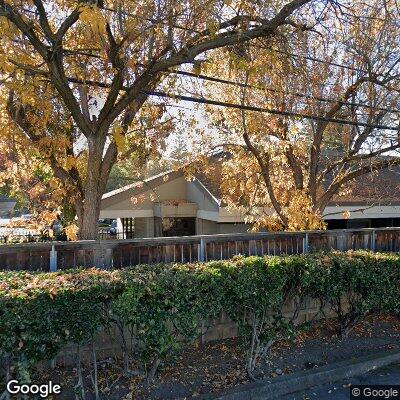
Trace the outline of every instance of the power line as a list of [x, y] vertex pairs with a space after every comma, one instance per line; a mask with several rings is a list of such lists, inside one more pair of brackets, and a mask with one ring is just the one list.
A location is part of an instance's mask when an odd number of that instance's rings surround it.
[[[224, 102], [202, 98], [198, 98], [176, 94], [171, 94], [161, 91], [143, 91], [148, 95], [181, 100], [186, 101], [203, 104], [207, 104], [245, 110], [249, 111], [262, 112], [278, 115], [296, 117], [306, 119], [356, 126], [360, 126], [368, 128], [381, 129], [385, 130], [400, 131], [400, 128], [387, 125], [373, 124], [350, 121], [344, 119], [328, 118], [321, 116], [312, 115], [289, 111], [281, 111], [271, 108], [264, 108], [253, 106]], [[364, 71], [341, 64], [330, 62], [313, 57], [294, 54], [274, 49], [263, 48], [295, 57], [301, 57], [309, 60], [352, 70], [356, 70], [366, 73]], [[237, 85], [239, 83], [199, 74], [193, 74], [183, 71], [178, 70], [174, 72], [182, 75], [193, 76], [200, 79], [205, 79], [211, 81]], [[290, 93], [294, 96], [312, 98], [321, 101], [337, 101], [298, 93]], [[158, 20], [141, 17], [143, 19], [157, 24], [162, 22]], [[360, 103], [352, 103], [346, 102], [350, 105], [357, 105], [369, 108], [374, 108], [371, 106], [367, 106]], [[398, 112], [398, 110], [393, 110], [378, 108], [382, 111], [393, 112]], [[173, 26], [179, 29], [186, 29], [185, 27]], [[263, 88], [265, 90], [278, 91], [275, 89], [271, 89]], [[113, 9], [107, 10], [113, 12], [119, 12]], [[259, 49], [264, 47], [258, 46]]]
[[[339, 102], [344, 105], [351, 106], [356, 106], [379, 111], [383, 111], [389, 113], [397, 113], [400, 111], [396, 109], [391, 109], [384, 107], [377, 106], [373, 106], [357, 102], [342, 101], [319, 96], [315, 96], [309, 95], [299, 92], [282, 91], [277, 89], [269, 88], [265, 86], [256, 86], [228, 80], [207, 75], [203, 74], [198, 74], [190, 72], [177, 69], [173, 69], [169, 72], [177, 75], [186, 76], [208, 81], [212, 82], [221, 83], [242, 87], [268, 91], [275, 93], [281, 93], [297, 97], [304, 98], [326, 102], [334, 103]], [[97, 55], [88, 53], [76, 52], [69, 49], [65, 49], [72, 54], [81, 54], [87, 56], [97, 58], [101, 58]], [[145, 66], [144, 64], [138, 63], [138, 65]]]
[[[355, 106], [391, 113], [397, 113], [400, 111], [395, 109], [391, 109], [384, 107], [377, 106], [377, 107], [357, 102], [342, 101], [319, 96], [315, 96], [309, 95], [303, 93], [297, 92], [284, 91], [266, 87], [250, 85], [242, 83], [214, 77], [208, 75], [192, 73], [190, 72], [177, 69], [174, 69], [169, 72], [177, 75], [186, 76], [208, 81], [233, 85], [240, 87], [252, 88], [253, 89], [269, 91], [275, 93], [281, 93], [297, 97], [304, 98], [326, 102], [334, 103], [339, 102], [344, 105], [351, 106]], [[81, 54], [87, 56], [97, 58], [101, 58], [97, 55], [88, 53], [76, 52], [66, 49], [71, 54]], [[334, 65], [346, 67], [339, 64], [332, 63]], [[312, 59], [321, 62], [325, 62], [322, 60]], [[291, 54], [296, 57], [301, 57], [297, 55]], [[144, 64], [137, 64], [144, 66]]]
[[[264, 46], [261, 46], [250, 43], [250, 46], [255, 48], [267, 50], [297, 58], [302, 58], [307, 60], [337, 67], [367, 74], [369, 72], [363, 69], [351, 66], [330, 61], [323, 60], [316, 57], [308, 56], [289, 52]], [[158, 19], [150, 18], [133, 14], [126, 11], [120, 11], [127, 16], [130, 16], [140, 20], [151, 22], [154, 24], [160, 24], [165, 26], [169, 26], [170, 24], [166, 22], [163, 22]], [[173, 27], [181, 30], [185, 30], [194, 33], [199, 34], [203, 33], [201, 31], [177, 25], [173, 25]], [[110, 12], [119, 13], [119, 11], [112, 8], [108, 8], [104, 7], [104, 9]]]
[[[373, 106], [357, 102], [341, 101], [336, 99], [332, 99], [324, 97], [308, 95], [303, 93], [286, 91], [271, 88], [264, 86], [256, 86], [247, 84], [224, 79], [211, 76], [203, 74], [199, 74], [181, 70], [177, 69], [174, 69], [169, 72], [178, 75], [185, 76], [207, 81], [226, 84], [232, 85], [240, 87], [249, 88], [260, 90], [263, 90], [275, 93], [281, 93], [297, 97], [326, 102], [333, 103], [339, 102], [344, 105], [351, 106], [356, 106], [374, 110], [379, 111], [383, 111], [389, 113], [398, 113], [400, 110], [385, 108], [387, 107]], [[96, 55], [85, 54], [90, 56], [97, 57]]]
[[[323, 116], [313, 115], [289, 111], [281, 111], [276, 109], [259, 107], [219, 101], [203, 98], [198, 98], [179, 94], [167, 93], [163, 91], [151, 90], [144, 90], [140, 92], [150, 96], [155, 96], [159, 97], [185, 101], [201, 104], [207, 104], [250, 111], [270, 113], [270, 114], [286, 116], [319, 121], [369, 128], [395, 131], [400, 132], [400, 127], [396, 127], [388, 125], [374, 124], [358, 122], [335, 118], [328, 118]], [[99, 87], [108, 88], [111, 86], [105, 83], [94, 81], [85, 81], [75, 78], [69, 77], [68, 81], [72, 83], [85, 84]], [[127, 86], [120, 89], [126, 92], [130, 90]]]
[[330, 61], [323, 60], [316, 57], [308, 56], [289, 52], [265, 46], [262, 46], [251, 44], [251, 48], [252, 47], [260, 49], [269, 50], [277, 53], [286, 55], [291, 56], [297, 58], [302, 58], [307, 60], [337, 67], [367, 74], [369, 72], [363, 69], [342, 64]]
[[[264, 46], [254, 45], [256, 44], [250, 44], [250, 46], [261, 49], [269, 50], [275, 52], [291, 56], [298, 58], [303, 58], [312, 61], [341, 68], [364, 73], [367, 73], [367, 71], [359, 68], [348, 66], [348, 65], [331, 62], [314, 57], [310, 56], [301, 55], [280, 50]], [[156, 18], [152, 18], [146, 17], [131, 13], [127, 11], [122, 10], [120, 11], [113, 8], [103, 7], [104, 10], [115, 13], [119, 13], [141, 20], [149, 22], [166, 26], [170, 26], [170, 23], [166, 22]], [[174, 28], [187, 31], [198, 34], [203, 33], [199, 30], [189, 28], [178, 25], [173, 25]]]
[[191, 77], [212, 82], [227, 84], [245, 88], [249, 88], [268, 91], [275, 93], [281, 93], [297, 97], [308, 98], [306, 99], [335, 103], [339, 102], [345, 105], [352, 106], [357, 106], [370, 109], [392, 113], [397, 113], [400, 111], [395, 109], [390, 109], [383, 107], [376, 107], [361, 103], [357, 102], [342, 101], [318, 96], [314, 96], [305, 94], [298, 92], [294, 92], [286, 91], [270, 88], [263, 86], [256, 86], [215, 77], [207, 75], [193, 73], [181, 70], [171, 70], [172, 73], [179, 75]]
[[[302, 55], [271, 48], [266, 46], [261, 46], [253, 44], [250, 44], [251, 46], [256, 48], [268, 50], [278, 53], [287, 55], [292, 56], [296, 58], [301, 58], [320, 63], [354, 71], [364, 73], [368, 73], [367, 71], [360, 68], [350, 66], [334, 62], [330, 62], [315, 57]], [[117, 13], [121, 12], [124, 15], [133, 17], [137, 19], [146, 21], [167, 26], [171, 25], [167, 22], [163, 22], [158, 19], [150, 18], [142, 16], [137, 15], [126, 11], [120, 11], [110, 8], [104, 7], [104, 9], [110, 12]], [[185, 30], [189, 31], [193, 33], [201, 34], [201, 31], [177, 25], [173, 26], [178, 29]]]
[[[252, 88], [291, 95], [298, 97], [327, 102], [337, 102], [337, 100], [318, 96], [313, 96], [297, 92], [286, 92], [266, 87], [260, 88], [223, 79], [216, 78], [201, 74], [196, 74], [180, 70], [172, 70], [173, 73], [184, 76], [189, 76], [210, 81]], [[333, 62], [330, 62], [314, 57], [296, 54], [265, 46], [262, 46], [251, 44], [252, 47], [268, 50], [297, 58], [302, 58], [316, 62], [364, 73], [368, 73], [365, 70]], [[121, 13], [125, 15], [157, 24], [168, 25], [168, 23], [160, 21], [161, 20], [137, 15], [123, 10], [120, 11], [112, 8], [103, 7], [104, 10], [115, 13]], [[355, 106], [387, 112], [394, 113], [398, 113], [398, 110], [390, 109], [383, 107], [375, 107], [356, 102], [343, 101], [342, 104], [350, 106]], [[182, 26], [174, 25], [175, 28], [187, 30], [196, 33], [202, 33], [199, 31], [190, 29]], [[97, 55], [91, 54], [86, 54], [87, 56], [98, 57]]]
[[[324, 60], [315, 57], [302, 55], [271, 48], [266, 46], [261, 46], [250, 43], [250, 46], [261, 49], [269, 50], [275, 52], [282, 54], [288, 55], [297, 58], [303, 58], [312, 61], [329, 65], [335, 66], [341, 68], [364, 73], [369, 73], [366, 70], [359, 68], [337, 63]], [[117, 10], [113, 8], [107, 7], [100, 7], [105, 10], [113, 13], [122, 14], [141, 20], [157, 24], [163, 25], [168, 27], [172, 25], [168, 22], [164, 22], [159, 19], [146, 17], [139, 15], [123, 10]], [[194, 33], [201, 34], [202, 32], [198, 30], [174, 24], [171, 26], [177, 29], [184, 30]], [[25, 12], [34, 13], [36, 14], [34, 10], [24, 9]], [[92, 55], [90, 56], [96, 57], [96, 55]]]
[[224, 107], [244, 110], [249, 111], [260, 112], [304, 119], [348, 125], [369, 128], [395, 131], [400, 132], [400, 128], [388, 125], [372, 124], [361, 122], [350, 121], [345, 119], [329, 118], [321, 116], [307, 114], [289, 111], [281, 111], [276, 109], [259, 107], [247, 105], [242, 105], [235, 103], [224, 102], [203, 98], [199, 98], [176, 94], [170, 94], [163, 91], [142, 91], [147, 95], [181, 100], [201, 104], [206, 104]]

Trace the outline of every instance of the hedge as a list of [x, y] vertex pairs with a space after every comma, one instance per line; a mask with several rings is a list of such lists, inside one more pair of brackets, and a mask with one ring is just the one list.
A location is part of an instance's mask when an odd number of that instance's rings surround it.
[[[11, 371], [22, 379], [29, 379], [29, 374], [40, 361], [53, 359], [66, 345], [75, 344], [78, 348], [93, 341], [98, 332], [114, 325], [120, 328], [127, 369], [132, 356], [148, 374], [153, 375], [159, 364], [169, 357], [182, 343], [198, 338], [200, 322], [214, 319], [223, 311], [239, 325], [239, 331], [248, 352], [247, 369], [251, 377], [259, 359], [267, 354], [271, 345], [276, 339], [296, 334], [300, 327], [296, 325], [297, 313], [305, 297], [319, 300], [321, 315], [330, 309], [338, 322], [338, 333], [345, 336], [353, 325], [371, 312], [400, 313], [400, 255], [363, 252], [334, 252], [274, 257], [237, 257], [231, 260], [205, 263], [145, 266], [109, 271], [94, 269], [81, 269], [52, 273], [12, 272], [0, 271], [0, 356]], [[295, 299], [298, 306], [290, 316], [283, 314], [283, 305], [289, 298]], [[129, 329], [134, 338], [133, 350], [128, 344], [124, 335]]]

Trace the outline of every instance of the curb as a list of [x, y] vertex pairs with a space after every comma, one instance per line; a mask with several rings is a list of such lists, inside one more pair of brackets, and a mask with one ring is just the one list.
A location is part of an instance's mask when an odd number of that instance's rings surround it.
[[271, 381], [258, 382], [243, 385], [227, 390], [226, 392], [215, 395], [209, 394], [197, 397], [202, 400], [269, 400], [275, 399], [288, 394], [308, 389], [312, 387], [348, 378], [374, 370], [394, 363], [400, 362], [400, 352], [396, 350], [377, 353], [367, 356], [339, 362], [307, 371], [303, 371], [275, 378]]

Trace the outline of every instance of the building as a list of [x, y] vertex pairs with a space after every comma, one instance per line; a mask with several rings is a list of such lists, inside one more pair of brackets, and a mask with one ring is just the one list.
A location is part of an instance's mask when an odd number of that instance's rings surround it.
[[[125, 232], [124, 237], [184, 236], [191, 235], [247, 232], [252, 226], [244, 222], [244, 215], [229, 210], [221, 201], [221, 195], [218, 185], [204, 176], [195, 176], [193, 180], [187, 181], [182, 170], [168, 172], [154, 176], [142, 182], [129, 185], [105, 194], [102, 199], [100, 218], [116, 219], [119, 230]], [[400, 169], [382, 171], [374, 176], [366, 175], [354, 183], [350, 194], [338, 197], [326, 208], [325, 212], [328, 229], [360, 228], [390, 226], [400, 226]], [[344, 211], [350, 211], [350, 218], [344, 218]]]
[[13, 210], [16, 204], [16, 200], [8, 197], [2, 196], [0, 196], [0, 218], [4, 218], [8, 216]]
[[183, 171], [179, 170], [165, 173], [152, 177], [142, 182], [126, 186], [105, 194], [102, 199], [101, 206], [100, 218], [117, 218], [121, 220], [121, 226], [128, 234], [134, 231], [134, 237], [177, 236], [238, 232], [245, 232], [251, 227], [243, 222], [243, 218], [237, 215], [229, 213], [221, 204], [221, 202], [200, 179], [196, 177], [191, 181], [186, 180]]

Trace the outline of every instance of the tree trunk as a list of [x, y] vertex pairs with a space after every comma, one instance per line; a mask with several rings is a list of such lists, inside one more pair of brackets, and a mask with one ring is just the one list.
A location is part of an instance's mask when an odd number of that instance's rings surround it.
[[94, 240], [98, 238], [98, 223], [100, 212], [100, 204], [102, 193], [96, 188], [86, 191], [83, 207], [83, 211], [81, 220], [79, 224], [79, 230], [78, 235], [79, 239], [86, 240]]
[[106, 179], [101, 176], [102, 156], [104, 143], [100, 140], [89, 141], [89, 154], [87, 167], [88, 169], [84, 189], [84, 196], [81, 217], [79, 221], [79, 230], [78, 235], [79, 239], [88, 240], [94, 240], [98, 238], [98, 223], [100, 212], [101, 199], [104, 191], [105, 183], [102, 181]]

